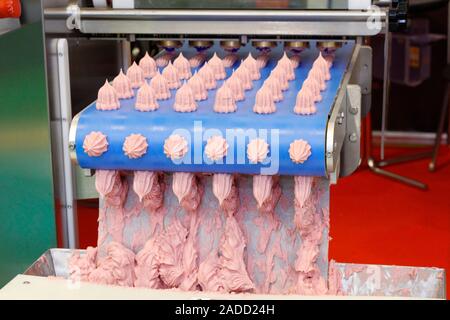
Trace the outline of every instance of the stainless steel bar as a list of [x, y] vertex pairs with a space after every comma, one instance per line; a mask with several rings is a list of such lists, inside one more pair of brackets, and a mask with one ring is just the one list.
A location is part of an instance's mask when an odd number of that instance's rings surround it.
[[[386, 17], [384, 12], [329, 10], [183, 10], [161, 9], [157, 10], [149, 9], [108, 9], [80, 8], [79, 14], [81, 19], [90, 19], [145, 20], [203, 20], [210, 21], [235, 19], [239, 21], [246, 20], [281, 21], [285, 20], [292, 21], [353, 21], [365, 22], [369, 19], [379, 19], [383, 23]], [[71, 14], [64, 8], [48, 8], [44, 10], [44, 19], [55, 19], [68, 18]]]
[[441, 114], [437, 131], [435, 144], [433, 149], [431, 162], [429, 164], [429, 171], [433, 172], [434, 171], [436, 170], [436, 165], [440, 147], [442, 135], [444, 128], [446, 116], [447, 112], [449, 108], [448, 101], [449, 103], [449, 96], [450, 84], [447, 84], [447, 87], [446, 87], [444, 99], [441, 111]]
[[[380, 153], [380, 157], [383, 161], [385, 157], [385, 134], [387, 127], [387, 121], [389, 105], [390, 87], [390, 78], [391, 56], [391, 34], [386, 27], [385, 34], [384, 59], [385, 59], [384, 68], [383, 90], [382, 113], [381, 138]], [[388, 20], [389, 18], [387, 16], [387, 23], [389, 22]]]
[[399, 163], [414, 161], [419, 160], [430, 157], [432, 153], [430, 152], [422, 152], [424, 153], [419, 153], [415, 154], [405, 155], [393, 158], [383, 160], [378, 162], [378, 167], [383, 167], [396, 164], [401, 164]]

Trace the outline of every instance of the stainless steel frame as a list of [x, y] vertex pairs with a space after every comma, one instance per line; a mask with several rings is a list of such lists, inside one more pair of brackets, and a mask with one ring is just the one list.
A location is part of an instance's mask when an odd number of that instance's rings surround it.
[[[80, 8], [76, 15], [80, 20], [79, 31], [84, 34], [153, 34], [176, 35], [233, 35], [242, 34], [243, 29], [247, 35], [298, 36], [371, 36], [378, 34], [385, 25], [386, 15], [384, 11], [303, 10], [176, 10], [120, 9], [102, 9]], [[66, 22], [72, 13], [65, 8], [49, 8], [44, 11], [45, 25], [45, 33], [76, 33], [66, 27]], [[379, 21], [379, 25], [367, 23], [371, 21]]]

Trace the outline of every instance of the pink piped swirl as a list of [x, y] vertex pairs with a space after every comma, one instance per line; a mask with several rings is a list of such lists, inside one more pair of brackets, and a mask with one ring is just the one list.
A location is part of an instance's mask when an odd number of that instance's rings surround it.
[[173, 58], [173, 54], [169, 53], [166, 53], [160, 56], [156, 59], [156, 65], [161, 68], [163, 68], [167, 66], [172, 59]]
[[157, 110], [159, 107], [159, 105], [156, 99], [156, 95], [153, 89], [145, 82], [138, 91], [135, 105], [135, 109], [139, 111], [145, 112]]
[[134, 192], [138, 195], [140, 201], [142, 202], [145, 196], [146, 196], [150, 193], [155, 182], [158, 178], [158, 174], [156, 172], [150, 171], [135, 171], [134, 174], [133, 184], [133, 188]]
[[316, 113], [317, 111], [314, 101], [314, 98], [310, 90], [304, 89], [303, 89], [299, 91], [299, 92], [296, 99], [296, 104], [294, 110], [295, 114], [306, 115], [311, 115]]
[[226, 157], [229, 146], [226, 140], [221, 136], [217, 135], [209, 138], [205, 147], [205, 153], [207, 157], [213, 161], [217, 161], [221, 160], [225, 157]]
[[295, 54], [290, 57], [290, 60], [294, 69], [298, 68], [301, 62], [301, 56], [299, 54]]
[[212, 185], [213, 193], [219, 201], [219, 204], [222, 205], [222, 204], [226, 198], [230, 195], [232, 188], [234, 180], [233, 176], [230, 174], [214, 174], [213, 177]]
[[245, 93], [243, 85], [239, 77], [234, 73], [233, 73], [231, 77], [227, 80], [226, 81], [227, 86], [230, 88], [233, 93], [235, 101], [243, 101], [245, 98]]
[[302, 89], [308, 90], [312, 93], [314, 102], [318, 102], [322, 101], [322, 97], [320, 88], [320, 84], [318, 83], [316, 79], [312, 78], [307, 78], [303, 84], [302, 87]]
[[270, 76], [271, 76], [277, 79], [279, 82], [282, 90], [285, 91], [289, 89], [289, 82], [286, 75], [285, 71], [282, 67], [278, 66], [274, 68]]
[[104, 85], [99, 89], [96, 104], [96, 109], [98, 110], [107, 111], [112, 110], [116, 110], [120, 108], [120, 104], [117, 93], [113, 86], [111, 86], [109, 82], [106, 80]]
[[170, 99], [171, 95], [168, 84], [165, 78], [158, 71], [155, 76], [154, 76], [150, 82], [150, 85], [154, 92], [157, 100], [165, 100]]
[[126, 74], [129, 79], [131, 83], [132, 88], [138, 88], [144, 83], [145, 79], [143, 70], [135, 63], [137, 62], [133, 62], [132, 66], [128, 68], [127, 73], [128, 74]]
[[276, 108], [271, 90], [268, 87], [264, 86], [256, 93], [255, 103], [253, 109], [254, 112], [260, 114], [270, 114], [276, 112]]
[[117, 95], [119, 99], [128, 99], [133, 97], [134, 96], [134, 92], [131, 86], [131, 82], [121, 69], [119, 75], [114, 78], [113, 82], [113, 86], [116, 91]]
[[209, 62], [205, 62], [204, 66], [200, 69], [198, 73], [199, 75], [204, 81], [206, 89], [209, 90], [216, 89], [217, 85], [213, 70], [208, 63]]
[[175, 111], [184, 113], [187, 112], [192, 112], [197, 110], [197, 104], [194, 97], [194, 93], [190, 86], [186, 81], [181, 88], [176, 92], [175, 101], [173, 107]]
[[311, 69], [307, 77], [316, 80], [319, 84], [320, 90], [323, 91], [326, 89], [326, 83], [325, 76], [322, 70], [316, 66]]
[[249, 71], [251, 79], [254, 80], [259, 80], [261, 76], [259, 68], [256, 61], [251, 54], [250, 52], [248, 56], [243, 62], [245, 66]]
[[180, 77], [178, 73], [178, 71], [173, 65], [170, 61], [168, 65], [162, 72], [162, 76], [166, 79], [169, 89], [176, 89], [180, 88], [181, 84]]
[[172, 134], [170, 137], [165, 140], [164, 147], [164, 154], [169, 158], [173, 160], [178, 160], [184, 157], [188, 151], [188, 145], [187, 141], [183, 136], [176, 134]]
[[269, 144], [263, 139], [257, 138], [252, 140], [251, 140], [247, 146], [247, 156], [251, 163], [260, 163], [264, 161], [266, 159], [269, 152]]
[[239, 57], [235, 54], [231, 53], [232, 54], [228, 54], [223, 58], [222, 62], [223, 60], [224, 67], [228, 68], [233, 66], [236, 62], [238, 58]]
[[145, 78], [149, 79], [153, 77], [156, 73], [158, 71], [157, 67], [156, 62], [153, 58], [149, 56], [148, 52], [146, 52], [143, 58], [142, 57], [139, 63], [139, 67], [143, 70], [144, 76]]
[[238, 109], [237, 108], [233, 93], [226, 83], [217, 91], [214, 106], [214, 111], [218, 113], [230, 113], [234, 112]]
[[205, 54], [201, 53], [198, 53], [189, 59], [190, 67], [193, 68], [197, 68], [202, 64], [205, 62], [206, 58]]
[[215, 52], [213, 56], [209, 61], [209, 65], [212, 69], [214, 73], [214, 76], [216, 80], [222, 80], [226, 78], [226, 76], [225, 67], [223, 61], [218, 57], [216, 53]]
[[194, 97], [196, 101], [202, 101], [207, 99], [208, 98], [208, 94], [203, 78], [197, 73], [195, 73], [188, 82], [188, 83], [192, 90], [194, 94]]
[[278, 66], [284, 70], [286, 75], [287, 80], [290, 81], [295, 79], [295, 75], [294, 68], [291, 62], [286, 53], [285, 51], [283, 55], [283, 56], [278, 62], [277, 66]]
[[124, 154], [129, 158], [132, 159], [136, 159], [140, 158], [144, 155], [146, 154], [148, 146], [147, 140], [143, 135], [139, 134], [132, 134], [128, 136], [127, 136], [124, 142], [123, 147]]
[[243, 85], [244, 90], [251, 90], [253, 87], [253, 83], [250, 74], [250, 72], [246, 66], [245, 66], [242, 61], [241, 64], [234, 74], [240, 79]]
[[269, 78], [264, 82], [263, 87], [266, 87], [271, 91], [273, 99], [275, 102], [279, 102], [283, 100], [284, 98], [280, 83], [279, 82], [275, 77], [271, 76], [269, 76]]
[[84, 152], [88, 154], [89, 157], [98, 157], [100, 156], [107, 151], [108, 147], [107, 137], [101, 132], [92, 131], [87, 135], [85, 137], [83, 143], [83, 148]]
[[312, 153], [311, 152], [311, 148], [310, 144], [306, 141], [301, 139], [293, 141], [290, 145], [289, 152], [290, 157], [292, 161], [293, 162], [297, 164], [302, 164], [308, 160]]
[[185, 80], [189, 79], [192, 75], [191, 71], [191, 67], [189, 61], [184, 57], [183, 53], [180, 53], [178, 57], [175, 59], [173, 64], [176, 69], [177, 69], [180, 80]]
[[262, 207], [265, 201], [271, 196], [273, 187], [273, 176], [256, 175], [254, 176], [253, 177], [253, 194], [258, 205], [258, 207]]
[[331, 80], [330, 67], [329, 63], [323, 56], [321, 52], [318, 57], [313, 64], [313, 67], [315, 67], [319, 68], [324, 75], [324, 79], [327, 81]]
[[262, 53], [256, 58], [256, 62], [259, 69], [265, 68], [266, 67], [268, 62], [270, 59], [268, 54], [264, 53]]

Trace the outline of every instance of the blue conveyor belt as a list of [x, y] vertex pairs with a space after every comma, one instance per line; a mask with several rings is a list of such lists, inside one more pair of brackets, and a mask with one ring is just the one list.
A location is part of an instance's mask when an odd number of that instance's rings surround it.
[[[241, 173], [246, 174], [261, 174], [261, 168], [272, 168], [265, 174], [325, 176], [325, 140], [327, 119], [352, 54], [354, 46], [354, 42], [349, 42], [337, 50], [335, 62], [331, 70], [332, 80], [327, 83], [327, 90], [322, 93], [324, 99], [317, 105], [318, 113], [311, 116], [296, 115], [293, 111], [297, 94], [319, 52], [315, 47], [315, 43], [311, 43], [311, 48], [302, 53], [302, 63], [296, 70], [296, 79], [290, 82], [290, 90], [284, 92], [284, 100], [276, 104], [277, 112], [269, 115], [258, 115], [252, 111], [256, 93], [275, 66], [283, 51], [281, 45], [271, 51], [271, 59], [266, 67], [261, 70], [261, 79], [254, 82], [254, 88], [250, 91], [246, 91], [246, 100], [237, 103], [238, 111], [230, 114], [218, 114], [212, 110], [217, 89], [209, 92], [208, 100], [198, 103], [198, 111], [190, 113], [177, 113], [172, 109], [176, 90], [172, 90], [172, 99], [159, 102], [159, 110], [152, 112], [139, 112], [134, 109], [135, 99], [121, 100], [121, 109], [113, 111], [97, 111], [94, 102], [80, 113], [76, 134], [76, 152], [78, 163], [82, 168], [101, 169], [168, 171]], [[223, 164], [211, 163], [202, 156], [211, 129], [221, 132], [230, 146], [229, 155]], [[164, 140], [175, 132], [185, 135], [192, 143], [183, 163], [174, 163], [163, 154]], [[240, 161], [245, 153], [245, 147], [251, 138], [252, 130], [272, 146], [269, 155], [270, 161], [262, 164], [252, 164], [245, 158], [245, 162]], [[109, 143], [108, 151], [99, 157], [89, 157], [82, 149], [84, 137], [92, 131], [100, 131], [106, 135]], [[126, 137], [134, 132], [145, 136], [149, 144], [147, 152], [141, 159], [129, 159], [122, 150], [123, 143]], [[296, 164], [291, 161], [288, 151], [290, 143], [297, 139], [305, 139], [312, 147], [312, 156], [303, 164]], [[252, 50], [255, 56], [259, 53], [249, 45], [237, 53], [244, 57]], [[218, 52], [222, 58], [225, 54], [216, 44], [208, 53]], [[194, 146], [194, 134], [204, 137], [198, 146]], [[185, 47], [181, 49], [189, 57], [196, 53], [190, 48]], [[232, 138], [233, 134], [240, 136], [244, 133], [244, 138]], [[227, 75], [231, 74], [233, 68], [227, 68]], [[279, 147], [279, 156], [275, 153], [277, 143]], [[223, 81], [218, 81], [218, 88], [222, 85]]]

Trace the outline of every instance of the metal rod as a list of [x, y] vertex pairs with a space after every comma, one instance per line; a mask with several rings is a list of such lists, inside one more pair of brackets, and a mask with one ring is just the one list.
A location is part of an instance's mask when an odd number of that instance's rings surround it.
[[423, 190], [427, 190], [428, 186], [425, 184], [419, 181], [402, 176], [385, 170], [379, 168], [374, 160], [375, 159], [369, 158], [368, 163], [369, 168], [375, 173], [399, 182], [418, 188]]
[[393, 158], [383, 160], [378, 162], [377, 164], [379, 167], [383, 167], [396, 164], [413, 161], [419, 160], [430, 157], [433, 154], [430, 152], [422, 152], [424, 153], [419, 153], [415, 154], [405, 155]]
[[57, 43], [58, 61], [59, 91], [60, 101], [61, 123], [63, 163], [64, 178], [65, 200], [63, 204], [66, 214], [66, 218], [68, 238], [68, 244], [69, 248], [77, 248], [77, 230], [76, 213], [74, 197], [74, 186], [72, 166], [69, 147], [69, 134], [71, 118], [72, 119], [69, 68], [68, 45], [66, 39], [59, 39]]
[[[284, 21], [288, 20], [297, 21], [339, 21], [364, 22], [370, 19], [379, 19], [383, 22], [386, 16], [384, 12], [333, 10], [227, 10], [189, 9], [178, 10], [174, 9], [108, 9], [80, 8], [79, 16], [83, 19], [108, 19], [127, 20], [131, 19], [136, 20], [202, 20], [215, 21], [219, 19], [228, 20], [232, 19], [241, 20], [245, 19], [250, 20], [279, 21]], [[70, 16], [70, 12], [64, 8], [48, 8], [44, 10], [44, 17], [47, 19], [53, 19], [66, 18]]]
[[436, 169], [437, 158], [439, 153], [440, 145], [441, 143], [442, 133], [444, 129], [446, 114], [449, 107], [448, 102], [449, 98], [449, 94], [450, 84], [447, 84], [445, 92], [444, 99], [441, 111], [441, 115], [440, 118], [434, 147], [432, 155], [432, 159], [430, 163], [429, 164], [429, 171], [435, 171]]
[[[383, 161], [385, 157], [385, 135], [387, 127], [387, 115], [389, 106], [390, 86], [390, 78], [391, 56], [391, 33], [389, 32], [389, 28], [385, 27], [385, 34], [384, 57], [385, 61], [384, 66], [383, 94], [382, 111], [382, 121], [381, 134], [380, 157]], [[385, 16], [387, 20], [386, 25], [388, 25], [389, 21], [388, 15]]]

